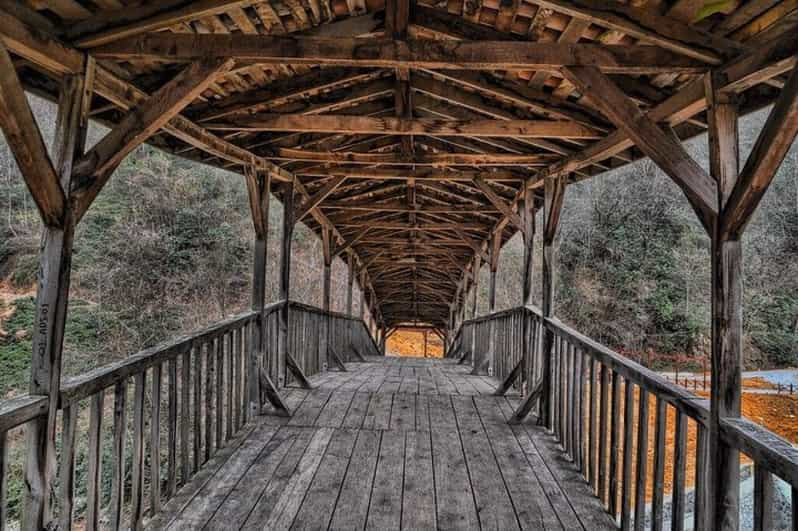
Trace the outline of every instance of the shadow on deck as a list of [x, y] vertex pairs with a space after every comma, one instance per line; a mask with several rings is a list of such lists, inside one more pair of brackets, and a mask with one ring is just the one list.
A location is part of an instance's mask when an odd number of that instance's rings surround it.
[[611, 529], [616, 527], [573, 464], [566, 458], [555, 439], [531, 420], [513, 427], [506, 422], [516, 407], [519, 396], [491, 397], [497, 382], [487, 377], [469, 375], [469, 369], [450, 360], [369, 357], [367, 363], [347, 363], [348, 372], [327, 372], [312, 379], [314, 390], [291, 389], [285, 396], [295, 414], [289, 419], [269, 415], [256, 417], [229, 446], [218, 452], [148, 526], [153, 529], [364, 529]]

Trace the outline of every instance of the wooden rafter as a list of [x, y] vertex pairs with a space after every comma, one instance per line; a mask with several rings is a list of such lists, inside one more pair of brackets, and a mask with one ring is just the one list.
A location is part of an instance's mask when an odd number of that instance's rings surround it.
[[296, 210], [294, 217], [294, 222], [300, 222], [310, 211], [314, 209], [320, 204], [340, 186], [346, 179], [346, 177], [332, 177], [329, 182], [324, 185], [324, 187], [305, 200]]

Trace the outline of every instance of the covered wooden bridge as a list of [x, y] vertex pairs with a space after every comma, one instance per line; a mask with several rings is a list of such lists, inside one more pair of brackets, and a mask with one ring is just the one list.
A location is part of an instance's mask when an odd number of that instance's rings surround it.
[[[738, 529], [740, 518], [740, 455], [754, 461], [754, 528], [775, 528], [773, 475], [791, 484], [797, 512], [798, 453], [790, 444], [740, 416], [741, 236], [798, 131], [798, 5], [790, 0], [469, 1], [353, 0], [3, 0], [0, 4], [0, 124], [43, 219], [30, 395], [0, 403], [3, 456], [8, 429], [26, 425], [26, 497], [22, 528], [288, 528], [533, 528]], [[73, 379], [60, 378], [74, 230], [125, 156], [144, 142], [180, 156], [240, 173], [249, 192], [255, 240], [252, 311]], [[680, 186], [712, 241], [712, 396], [701, 400], [559, 322], [552, 304], [555, 238], [566, 186], [645, 156]], [[306, 223], [324, 242], [323, 309], [290, 302], [291, 235], [296, 222]], [[396, 326], [423, 326], [446, 337], [448, 360], [410, 361], [382, 357], [384, 339]], [[494, 314], [496, 269], [503, 242], [520, 230], [526, 253], [517, 309]], [[270, 193], [284, 205], [279, 301], [264, 301]], [[56, 142], [48, 154], [23, 90], [58, 101]], [[775, 103], [750, 156], [741, 162], [737, 144], [737, 116]], [[350, 271], [346, 314], [330, 312], [330, 267], [335, 256], [345, 258]], [[711, 165], [704, 169], [683, 149], [680, 140], [707, 132]], [[490, 315], [476, 316], [474, 299], [481, 265], [490, 268]], [[543, 271], [532, 272], [535, 213], [542, 208]], [[88, 444], [87, 484], [75, 485], [75, 448]], [[351, 315], [355, 276], [372, 319]], [[90, 118], [111, 128], [95, 146], [85, 146]], [[541, 310], [531, 306], [533, 278], [543, 283]], [[5, 499], [0, 502], [0, 529], [5, 525]]]

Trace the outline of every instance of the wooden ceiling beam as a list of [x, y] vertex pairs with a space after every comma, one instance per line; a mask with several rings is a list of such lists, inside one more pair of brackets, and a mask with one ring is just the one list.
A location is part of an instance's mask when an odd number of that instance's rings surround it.
[[384, 203], [375, 203], [370, 201], [358, 203], [342, 201], [329, 201], [322, 204], [321, 207], [327, 209], [350, 210], [356, 210], [380, 212], [426, 213], [496, 213], [500, 211], [492, 206], [459, 205], [437, 206], [430, 206], [424, 205], [414, 208], [405, 204], [396, 202]]
[[524, 180], [524, 175], [507, 170], [493, 170], [480, 172], [433, 169], [424, 169], [416, 170], [392, 168], [374, 168], [376, 169], [357, 167], [333, 167], [320, 169], [296, 170], [297, 175], [323, 177], [339, 175], [354, 179], [379, 180], [392, 180], [390, 179], [425, 181], [472, 181], [476, 176], [490, 181], [495, 180], [520, 182]]
[[309, 212], [317, 207], [343, 183], [346, 179], [346, 177], [333, 177], [324, 186], [324, 187], [305, 200], [296, 210], [294, 214], [294, 223], [301, 221]]
[[524, 229], [524, 225], [520, 217], [506, 201], [496, 193], [484, 179], [478, 177], [473, 180], [475, 185], [479, 188], [492, 205], [501, 211], [517, 229], [523, 231]]
[[237, 34], [178, 34], [161, 32], [141, 35], [93, 48], [90, 52], [99, 59], [126, 60], [188, 61], [210, 57], [236, 58], [239, 63], [278, 63], [388, 68], [494, 70], [546, 70], [557, 71], [566, 66], [595, 66], [608, 73], [627, 74], [679, 73], [694, 74], [706, 72], [706, 64], [653, 46], [491, 41], [445, 41], [420, 39], [407, 41], [384, 39], [289, 37]]
[[555, 157], [548, 154], [534, 154], [524, 155], [501, 153], [415, 153], [413, 157], [409, 159], [399, 153], [368, 153], [345, 151], [314, 151], [290, 148], [276, 148], [266, 157], [273, 161], [285, 161], [322, 162], [326, 164], [336, 164], [379, 165], [387, 166], [402, 165], [444, 167], [452, 166], [535, 166], [551, 162]]
[[442, 121], [437, 119], [421, 118], [410, 119], [391, 117], [376, 118], [357, 115], [313, 115], [291, 114], [272, 114], [238, 119], [232, 123], [209, 122], [204, 125], [210, 130], [235, 131], [319, 133], [354, 134], [431, 135], [431, 136], [521, 138], [572, 138], [595, 139], [600, 137], [594, 130], [573, 122], [540, 120], [462, 120]]

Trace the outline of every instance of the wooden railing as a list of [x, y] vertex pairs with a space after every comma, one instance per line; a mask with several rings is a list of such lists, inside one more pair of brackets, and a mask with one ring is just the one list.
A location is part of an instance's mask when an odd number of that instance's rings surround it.
[[[57, 489], [54, 493], [53, 508], [60, 529], [71, 529], [74, 522], [81, 522], [86, 528], [137, 529], [156, 513], [223, 448], [240, 433], [253, 412], [247, 389], [260, 364], [271, 372], [278, 366], [279, 314], [285, 303], [276, 301], [259, 312], [246, 312], [196, 332], [145, 350], [127, 358], [62, 382], [58, 400], [59, 416]], [[291, 301], [287, 348], [310, 377], [323, 369], [321, 337], [329, 337], [330, 344], [345, 361], [358, 361], [359, 356], [380, 354], [362, 320]], [[4, 529], [7, 520], [5, 492], [8, 481], [8, 431], [47, 414], [48, 397], [28, 395], [0, 402], [0, 530]], [[256, 331], [262, 322], [264, 334], [261, 360], [257, 360]]]
[[[173, 497], [179, 486], [189, 481], [215, 453], [237, 433], [249, 418], [246, 390], [249, 372], [246, 368], [252, 347], [252, 329], [258, 322], [258, 313], [247, 312], [196, 333], [144, 351], [128, 358], [64, 382], [61, 387], [62, 433], [58, 503], [61, 529], [71, 529], [76, 489], [86, 493], [83, 517], [88, 530], [101, 527], [140, 529], [145, 515], [158, 513], [163, 503]], [[87, 445], [85, 485], [73, 484], [77, 441]], [[89, 423], [84, 433], [78, 433], [83, 408], [88, 408]], [[103, 466], [111, 466], [110, 485], [101, 482]]]
[[[671, 383], [657, 373], [613, 351], [553, 318], [544, 319], [535, 307], [525, 307], [497, 313], [464, 323], [462, 333], [465, 339], [471, 334], [475, 367], [482, 359], [491, 334], [496, 334], [493, 355], [497, 378], [504, 379], [524, 354], [524, 340], [527, 344], [526, 381], [530, 387], [540, 376], [544, 328], [554, 336], [550, 360], [550, 427], [563, 449], [608, 511], [624, 529], [664, 529], [669, 521], [673, 530], [682, 530], [692, 518], [692, 529], [713, 529], [708, 503], [709, 433], [709, 400]], [[785, 481], [792, 490], [792, 529], [798, 528], [798, 448], [767, 429], [745, 418], [721, 420], [720, 437], [723, 444], [738, 450], [754, 464], [753, 529], [772, 529], [776, 503], [773, 476]], [[501, 338], [502, 333], [512, 335], [521, 340]]]

